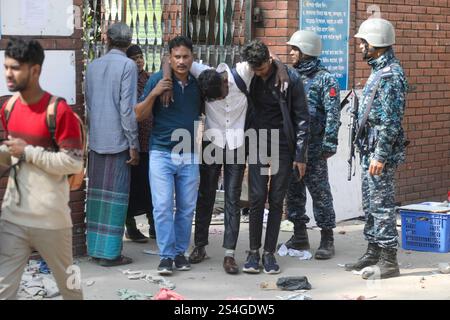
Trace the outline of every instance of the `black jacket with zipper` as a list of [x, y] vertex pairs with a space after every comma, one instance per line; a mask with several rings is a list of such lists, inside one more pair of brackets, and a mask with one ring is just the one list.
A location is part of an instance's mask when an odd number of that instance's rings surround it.
[[[309, 113], [306, 96], [304, 90], [302, 81], [296, 70], [286, 66], [290, 82], [286, 94], [282, 94], [276, 89], [278, 99], [283, 118], [283, 131], [287, 137], [289, 149], [293, 155], [294, 162], [307, 163], [307, 151], [309, 135]], [[254, 89], [255, 84], [254, 77], [250, 86], [250, 98], [246, 120], [246, 129], [253, 127], [255, 109], [254, 104], [256, 93]]]

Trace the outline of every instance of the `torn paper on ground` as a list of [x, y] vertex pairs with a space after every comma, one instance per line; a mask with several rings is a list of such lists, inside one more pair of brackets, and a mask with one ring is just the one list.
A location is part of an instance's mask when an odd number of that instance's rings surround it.
[[285, 244], [282, 244], [279, 248], [277, 253], [278, 253], [279, 256], [284, 256], [297, 257], [301, 260], [308, 260], [312, 259], [312, 255], [310, 251], [305, 250], [305, 251], [296, 250], [292, 249], [288, 249]]

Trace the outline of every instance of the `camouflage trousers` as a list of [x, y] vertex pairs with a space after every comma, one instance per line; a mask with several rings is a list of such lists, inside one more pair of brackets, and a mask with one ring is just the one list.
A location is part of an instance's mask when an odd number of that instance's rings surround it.
[[327, 160], [318, 158], [308, 159], [306, 173], [302, 180], [298, 180], [298, 174], [292, 174], [287, 194], [286, 200], [288, 215], [288, 219], [292, 222], [308, 223], [310, 219], [306, 214], [306, 202], [307, 198], [306, 189], [307, 187], [311, 196], [313, 204], [313, 212], [315, 220], [318, 226], [323, 229], [330, 229], [335, 228], [336, 224], [335, 219], [335, 212], [333, 206], [333, 198], [331, 193], [328, 175], [328, 171]]
[[384, 248], [395, 248], [398, 244], [398, 233], [396, 227], [395, 196], [395, 177], [396, 165], [388, 164], [384, 167], [382, 174], [378, 176], [371, 176], [368, 171], [370, 164], [370, 156], [363, 156], [361, 160], [362, 174], [362, 203], [366, 221], [364, 232], [366, 240], [371, 243], [375, 243]]

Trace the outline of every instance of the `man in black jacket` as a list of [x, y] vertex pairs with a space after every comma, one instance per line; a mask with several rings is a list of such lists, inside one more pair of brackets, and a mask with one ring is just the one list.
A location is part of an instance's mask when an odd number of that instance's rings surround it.
[[[243, 49], [242, 58], [247, 61], [255, 74], [250, 87], [250, 94], [253, 105], [250, 117], [250, 130], [247, 134], [251, 140], [252, 136], [251, 129], [256, 130], [257, 141], [250, 141], [249, 159], [250, 229], [250, 251], [243, 271], [249, 273], [260, 273], [260, 252], [265, 203], [268, 195], [269, 209], [262, 261], [264, 272], [270, 274], [276, 274], [281, 272], [274, 255], [278, 238], [284, 200], [293, 166], [298, 169], [294, 171], [297, 176], [293, 178], [300, 179], [304, 176], [307, 162], [306, 156], [309, 130], [309, 114], [302, 82], [296, 70], [288, 69], [290, 84], [286, 94], [281, 94], [279, 89], [275, 84], [276, 65], [272, 61], [267, 46], [257, 40], [246, 45]], [[270, 187], [267, 187], [270, 175]]]

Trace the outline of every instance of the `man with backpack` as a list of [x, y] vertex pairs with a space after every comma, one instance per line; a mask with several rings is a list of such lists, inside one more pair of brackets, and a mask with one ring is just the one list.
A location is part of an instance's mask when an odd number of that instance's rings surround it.
[[[33, 250], [36, 249], [51, 269], [63, 299], [82, 299], [79, 274], [71, 272], [72, 260], [72, 224], [69, 205], [69, 190], [68, 175], [79, 173], [83, 167], [82, 139], [79, 120], [63, 99], [59, 99], [42, 90], [39, 84], [39, 80], [44, 59], [44, 50], [38, 41], [18, 38], [10, 38], [5, 51], [5, 75], [9, 91], [18, 92], [5, 103], [1, 110], [1, 120], [7, 139], [0, 148], [1, 159], [9, 159], [12, 164], [7, 187], [2, 204], [2, 212], [0, 222], [0, 299], [14, 299], [18, 291], [23, 271]], [[49, 122], [53, 119], [55, 126], [54, 135], [50, 130]], [[56, 110], [55, 114], [49, 114], [49, 110]]]
[[[234, 258], [234, 254], [238, 238], [240, 223], [240, 209], [239, 205], [245, 166], [246, 152], [244, 134], [246, 127], [248, 108], [248, 89], [254, 74], [247, 63], [239, 63], [231, 70], [226, 63], [221, 63], [216, 69], [194, 62], [191, 71], [198, 81], [201, 92], [205, 102], [205, 130], [202, 144], [203, 150], [203, 161], [200, 167], [200, 184], [195, 217], [195, 247], [190, 256], [190, 263], [199, 263], [207, 257], [205, 247], [208, 243], [208, 237], [219, 178], [223, 167], [224, 177], [224, 196], [225, 200], [224, 225], [224, 238], [223, 245], [225, 252], [223, 267], [226, 273], [235, 274], [239, 272], [239, 268]], [[283, 84], [288, 80], [287, 72], [280, 72], [277, 76], [278, 83]], [[284, 67], [277, 69], [283, 71]]]

